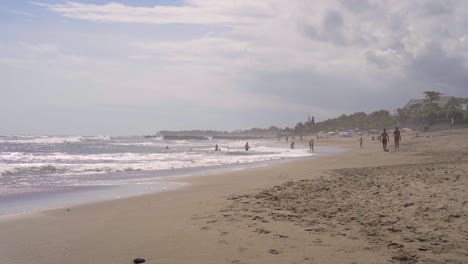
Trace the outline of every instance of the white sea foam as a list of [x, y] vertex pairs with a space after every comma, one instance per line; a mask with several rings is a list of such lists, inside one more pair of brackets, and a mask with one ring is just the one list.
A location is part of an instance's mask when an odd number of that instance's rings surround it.
[[113, 139], [109, 136], [99, 135], [97, 136], [85, 136], [84, 138], [87, 140], [109, 140]]
[[[59, 186], [75, 186], [85, 182], [102, 181], [113, 181], [121, 178], [134, 179], [135, 175], [162, 175], [169, 175], [179, 169], [193, 169], [202, 170], [219, 166], [224, 167], [240, 168], [252, 163], [303, 157], [313, 155], [308, 149], [289, 149], [287, 144], [281, 144], [269, 141], [263, 141], [253, 140], [248, 142], [251, 148], [248, 152], [244, 148], [245, 141], [213, 140], [181, 140], [169, 141], [151, 138], [133, 137], [84, 136], [80, 137], [72, 136], [41, 136], [5, 135], [0, 137], [0, 185], [4, 189], [2, 194], [27, 192], [34, 190], [45, 190]], [[216, 143], [223, 151], [213, 151]]]
[[[291, 150], [287, 144], [270, 141], [249, 140], [250, 150], [246, 152], [244, 148], [245, 141], [215, 140], [164, 140], [160, 138], [126, 137], [92, 136], [44, 136], [0, 135], [0, 198], [14, 199], [28, 193], [50, 193], [81, 189], [85, 186], [116, 186], [130, 184], [144, 183], [158, 177], [165, 177], [177, 175], [186, 175], [198, 172], [214, 171], [227, 169], [234, 170], [266, 164], [261, 162], [303, 157], [315, 155], [305, 148]], [[222, 151], [214, 151], [216, 143]], [[95, 193], [101, 194], [101, 189]]]
[[0, 138], [0, 143], [6, 143], [27, 144], [59, 144], [68, 143], [81, 142], [85, 139], [84, 138], [80, 136], [2, 136], [4, 137]]

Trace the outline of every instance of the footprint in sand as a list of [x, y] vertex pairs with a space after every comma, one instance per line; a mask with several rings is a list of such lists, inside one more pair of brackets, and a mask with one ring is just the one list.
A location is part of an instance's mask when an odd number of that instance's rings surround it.
[[281, 238], [287, 238], [290, 236], [285, 235], [277, 234], [273, 236], [275, 236]]
[[258, 228], [254, 231], [261, 234], [268, 234], [272, 232], [263, 228]]
[[244, 264], [246, 263], [239, 260], [235, 259], [236, 260], [232, 260], [231, 263], [234, 264]]
[[275, 249], [271, 249], [267, 252], [271, 254], [275, 254], [275, 255], [280, 253], [281, 252]]
[[245, 252], [249, 249], [247, 248], [243, 247], [239, 247], [237, 251], [241, 253]]

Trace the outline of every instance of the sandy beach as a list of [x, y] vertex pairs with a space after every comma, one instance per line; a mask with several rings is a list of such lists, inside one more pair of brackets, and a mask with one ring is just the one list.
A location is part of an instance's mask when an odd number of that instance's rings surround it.
[[146, 263], [330, 263], [468, 263], [468, 140], [468, 129], [419, 134], [416, 139], [414, 133], [402, 135], [401, 150], [395, 153], [391, 142], [389, 152], [383, 152], [380, 143], [372, 141], [370, 136], [364, 136], [364, 148], [360, 150], [357, 138], [330, 138], [318, 140], [317, 145], [325, 144], [346, 147], [349, 151], [331, 156], [323, 156], [249, 170], [213, 175], [175, 179], [189, 184], [181, 189], [136, 197], [0, 218], [0, 263], [24, 264], [87, 263], [103, 263], [107, 264], [130, 263], [137, 257], [146, 259]]

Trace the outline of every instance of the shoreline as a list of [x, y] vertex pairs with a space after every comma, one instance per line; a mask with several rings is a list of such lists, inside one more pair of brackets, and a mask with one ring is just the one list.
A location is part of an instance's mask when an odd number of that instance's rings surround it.
[[[195, 177], [200, 177], [212, 175], [217, 175], [220, 177], [226, 173], [238, 171], [244, 171], [279, 164], [293, 162], [335, 154], [347, 151], [339, 146], [325, 146], [324, 151], [313, 153], [309, 156], [294, 158], [271, 160], [240, 164], [235, 164], [207, 167], [198, 167], [194, 168], [160, 171], [145, 171], [140, 173], [142, 176], [135, 179], [129, 179], [125, 182], [115, 182], [111, 180], [108, 183], [100, 185], [85, 185], [69, 186], [66, 188], [52, 192], [38, 193], [28, 193], [16, 196], [5, 197], [0, 205], [0, 218], [11, 215], [19, 214], [38, 213], [42, 211], [52, 210], [108, 201], [124, 199], [157, 193], [182, 188], [187, 184], [184, 179]], [[146, 176], [155, 173], [161, 174], [156, 178]]]
[[[426, 134], [431, 137], [412, 139], [407, 135], [403, 135], [402, 152], [381, 152], [381, 145], [365, 137], [364, 149], [360, 150], [356, 139], [322, 139], [318, 144], [328, 143], [341, 144], [351, 151], [334, 155], [252, 169], [205, 176], [184, 178], [190, 185], [173, 191], [70, 207], [70, 210], [57, 209], [40, 212], [13, 220], [3, 219], [0, 223], [0, 262], [11, 263], [130, 263], [135, 257], [143, 257], [150, 263], [356, 263], [411, 263], [412, 254], [423, 260], [430, 255], [434, 247], [425, 247], [426, 251], [408, 252], [408, 261], [394, 260], [396, 249], [381, 246], [382, 241], [386, 241], [386, 233], [377, 232], [375, 241], [360, 232], [358, 226], [349, 226], [357, 240], [351, 240], [323, 226], [321, 215], [304, 215], [310, 221], [318, 221], [304, 232], [304, 227], [293, 220], [298, 214], [276, 206], [270, 207], [269, 202], [257, 195], [266, 192], [276, 196], [281, 200], [295, 202], [307, 200], [307, 195], [295, 201], [294, 195], [302, 195], [300, 191], [274, 193], [275, 188], [293, 187], [302, 188], [301, 181], [306, 180], [316, 184], [337, 184], [341, 172], [352, 178], [363, 177], [360, 181], [350, 182], [348, 186], [361, 183], [376, 173], [371, 169], [366, 169], [364, 173], [361, 168], [379, 168], [391, 172], [402, 166], [412, 166], [418, 170], [426, 168], [428, 163], [461, 164], [454, 167], [465, 170], [467, 161], [463, 153], [468, 133], [465, 129], [466, 134], [453, 135], [448, 132]], [[457, 253], [448, 247], [438, 263], [450, 258], [455, 262], [467, 259], [467, 252]], [[322, 192], [316, 203], [327, 204], [334, 192]], [[464, 200], [451, 184], [439, 190], [456, 194], [451, 199]], [[362, 198], [357, 199], [350, 196], [343, 200], [357, 203], [374, 193], [362, 192]], [[450, 243], [462, 243], [453, 232], [446, 232], [451, 235]], [[348, 215], [360, 218], [359, 211], [352, 206]], [[286, 215], [280, 219], [267, 219], [278, 212]], [[391, 192], [386, 194], [389, 198], [399, 200], [397, 195]], [[334, 217], [327, 221], [340, 225], [339, 218]], [[259, 201], [266, 205], [258, 210], [254, 205]], [[408, 185], [413, 187], [413, 176], [408, 176]], [[331, 204], [323, 208], [317, 207], [318, 211], [335, 207]], [[341, 187], [335, 185], [336, 193], [340, 193]], [[454, 217], [452, 225], [462, 219]], [[459, 208], [462, 218], [466, 209]], [[392, 227], [382, 222], [383, 228]], [[383, 179], [394, 179], [391, 175]], [[449, 228], [441, 222], [441, 227]], [[253, 206], [244, 206], [254, 202]], [[409, 242], [397, 242], [401, 245]], [[395, 207], [388, 203], [389, 208]], [[457, 233], [463, 234], [463, 229]]]

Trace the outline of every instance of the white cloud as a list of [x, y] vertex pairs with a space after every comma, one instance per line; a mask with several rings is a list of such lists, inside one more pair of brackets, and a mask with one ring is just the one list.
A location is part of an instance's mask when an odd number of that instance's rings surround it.
[[268, 4], [255, 1], [242, 0], [242, 1], [190, 0], [183, 6], [168, 6], [138, 7], [128, 6], [116, 3], [112, 3], [101, 5], [86, 4], [75, 2], [69, 2], [62, 4], [49, 4], [32, 2], [37, 5], [46, 7], [50, 10], [66, 17], [77, 19], [105, 22], [144, 23], [164, 24], [171, 23], [196, 23], [200, 24], [213, 23], [237, 24], [258, 22], [258, 18], [271, 17], [273, 13]]
[[[468, 2], [463, 0], [443, 1], [376, 1], [316, 1], [294, 0], [247, 1], [189, 0], [178, 6], [138, 7], [112, 3], [102, 5], [73, 2], [58, 4], [34, 3], [77, 24], [82, 20], [96, 22], [96, 28], [101, 27], [100, 35], [78, 28], [56, 35], [58, 45], [46, 38], [41, 41], [24, 41], [4, 52], [0, 65], [19, 65], [41, 73], [44, 62], [52, 70], [60, 73], [58, 78], [75, 81], [74, 85], [78, 87], [81, 81], [90, 89], [88, 102], [131, 106], [144, 105], [157, 105], [166, 102], [190, 104], [222, 111], [248, 108], [263, 111], [282, 109], [316, 115], [320, 120], [340, 111], [348, 112], [401, 106], [401, 100], [420, 95], [423, 89], [440, 89], [444, 92], [467, 96], [465, 77], [468, 66]], [[150, 32], [144, 36], [130, 31], [142, 26]], [[169, 34], [160, 28], [182, 29]], [[74, 42], [65, 40], [69, 36], [84, 41]], [[105, 31], [112, 26], [112, 33]]]
[[[36, 3], [60, 15], [74, 19], [107, 22], [173, 24], [179, 23], [196, 24], [211, 24], [228, 26], [231, 30], [221, 35], [204, 37], [187, 41], [134, 42], [133, 46], [147, 51], [137, 56], [146, 59], [150, 56], [156, 56], [174, 63], [197, 63], [201, 65], [214, 65], [236, 70], [240, 68], [280, 70], [301, 70], [305, 68], [322, 73], [344, 75], [366, 74], [369, 68], [364, 65], [372, 65], [392, 70], [394, 74], [404, 69], [407, 64], [411, 64], [411, 59], [420, 55], [435, 41], [449, 54], [465, 57], [467, 51], [460, 48], [464, 44], [460, 41], [466, 34], [468, 4], [464, 1], [353, 1], [283, 1], [279, 0], [265, 1], [246, 1], [186, 0], [183, 5], [174, 6], [137, 7], [114, 3], [98, 5], [70, 2], [62, 4], [50, 4]], [[131, 54], [129, 58], [138, 58]], [[237, 65], [237, 69], [231, 68]]]

